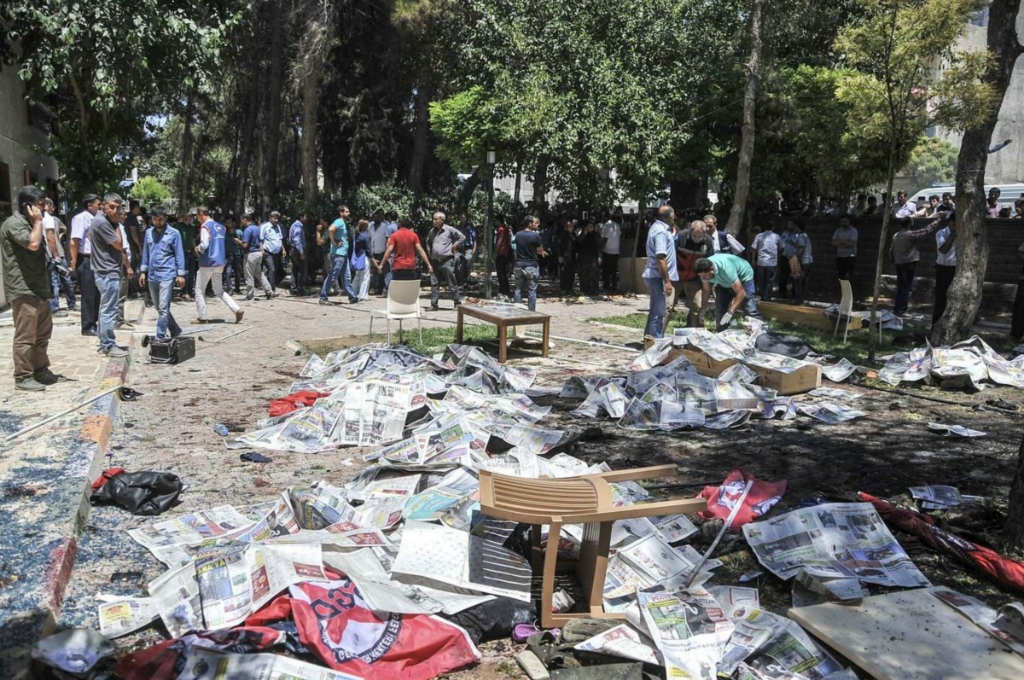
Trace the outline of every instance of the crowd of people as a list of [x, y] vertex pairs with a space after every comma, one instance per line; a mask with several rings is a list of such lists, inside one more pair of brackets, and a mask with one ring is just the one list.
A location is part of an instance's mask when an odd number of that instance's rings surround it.
[[[453, 228], [442, 211], [433, 213], [430, 228], [418, 234], [411, 219], [378, 208], [368, 219], [353, 220], [348, 206], [339, 206], [335, 215], [318, 217], [302, 210], [290, 224], [275, 210], [262, 222], [253, 214], [224, 217], [223, 223], [205, 205], [176, 217], [159, 206], [145, 211], [136, 200], [125, 202], [118, 194], [85, 195], [68, 228], [55, 212], [53, 202], [37, 187], [26, 186], [18, 193], [19, 211], [3, 223], [2, 241], [5, 288], [15, 316], [15, 366], [17, 389], [38, 390], [60, 378], [50, 371], [46, 351], [53, 317], [81, 310], [81, 335], [97, 337], [98, 351], [116, 358], [128, 352], [116, 342], [115, 329], [132, 325], [124, 316], [125, 300], [141, 295], [159, 311], [155, 340], [178, 336], [182, 330], [170, 311], [174, 296], [196, 303], [197, 323], [208, 322], [207, 294], [210, 290], [240, 322], [245, 314], [233, 296], [252, 302], [275, 297], [289, 272], [291, 296], [318, 294], [320, 304], [330, 304], [332, 296], [344, 295], [352, 305], [387, 294], [392, 280], [419, 280], [424, 272], [430, 278], [430, 310], [439, 310], [442, 286], [458, 307], [472, 264], [480, 257], [482, 239], [465, 212]], [[772, 220], [756, 219], [749, 250], [734, 236], [718, 228], [717, 215], [680, 217], [668, 205], [660, 207], [646, 235], [647, 266], [643, 273], [652, 297], [646, 333], [660, 338], [675, 304], [686, 299], [689, 326], [699, 326], [713, 298], [717, 328], [725, 328], [737, 312], [757, 316], [757, 302], [780, 296], [802, 305], [814, 259], [812, 242], [800, 218], [789, 219], [778, 233]], [[619, 292], [619, 261], [623, 235], [621, 211], [595, 219], [556, 218], [543, 227], [539, 218], [527, 215], [517, 229], [500, 214], [495, 217], [493, 248], [499, 298], [523, 302], [535, 310], [539, 283], [546, 275], [565, 296], [607, 294]], [[896, 270], [895, 316], [907, 313], [923, 240], [935, 237], [937, 250], [933, 323], [942, 316], [956, 268], [955, 202], [950, 194], [930, 196], [927, 205], [917, 206], [901, 191], [890, 206], [883, 200], [896, 222], [888, 253]], [[857, 258], [858, 231], [844, 215], [831, 236], [838, 279], [852, 280]], [[875, 197], [861, 195], [849, 213], [857, 217], [870, 216], [880, 209]], [[997, 188], [988, 195], [988, 216], [1006, 217]], [[1019, 294], [1013, 336], [1024, 336], [1024, 295]], [[1024, 199], [1016, 201], [1016, 217], [1024, 216]]]

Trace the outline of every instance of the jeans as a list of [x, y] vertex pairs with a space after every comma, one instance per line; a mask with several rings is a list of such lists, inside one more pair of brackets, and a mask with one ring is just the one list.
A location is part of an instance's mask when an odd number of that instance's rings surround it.
[[[727, 313], [735, 294], [734, 290], [730, 287], [725, 287], [715, 285], [716, 309], [716, 332], [723, 330], [728, 326], [721, 324], [722, 317]], [[761, 318], [754, 299], [755, 291], [753, 280], [741, 283], [746, 294], [743, 302], [737, 310], [753, 318]]]
[[619, 254], [612, 254], [606, 252], [602, 254], [602, 272], [603, 286], [605, 293], [618, 292], [619, 282], [619, 269], [618, 264], [619, 258]]
[[163, 339], [169, 329], [172, 338], [180, 335], [181, 329], [175, 320], [170, 310], [174, 287], [174, 278], [161, 281], [147, 279], [147, 285], [150, 297], [154, 302], [158, 312], [156, 339]]
[[293, 248], [291, 252], [291, 291], [292, 295], [300, 295], [305, 293], [306, 277], [306, 264], [305, 254], [298, 251]]
[[98, 335], [100, 346], [100, 350], [106, 352], [115, 346], [115, 332], [120, 296], [121, 278], [118, 273], [95, 276], [96, 286], [99, 292], [99, 308]]
[[125, 271], [122, 269], [117, 313], [117, 325], [119, 326], [125, 322], [124, 307], [128, 297], [130, 287], [128, 278]]
[[344, 275], [344, 287], [351, 300], [356, 298], [355, 291], [352, 289], [347, 255], [331, 255], [331, 268], [329, 273], [323, 283], [320, 294], [320, 300], [327, 300], [329, 293], [338, 283], [340, 278]]
[[895, 264], [897, 279], [897, 290], [894, 311], [895, 316], [903, 316], [907, 311], [911, 296], [916, 270], [917, 261], [903, 264]]
[[455, 274], [455, 259], [451, 257], [444, 260], [436, 259], [432, 261], [434, 272], [430, 277], [431, 289], [431, 307], [437, 307], [440, 295], [440, 284], [442, 279], [451, 291], [453, 300], [456, 305], [461, 303], [460, 293]]
[[515, 282], [514, 303], [521, 304], [524, 290], [526, 290], [528, 298], [528, 308], [531, 312], [536, 310], [537, 293], [538, 283], [540, 274], [538, 265], [528, 265], [515, 267]]
[[76, 270], [81, 296], [82, 307], [81, 312], [81, 331], [84, 333], [97, 331], [99, 315], [100, 297], [96, 280], [91, 268], [90, 255], [79, 255]]
[[212, 284], [214, 295], [220, 299], [232, 312], [238, 312], [240, 308], [230, 295], [224, 291], [222, 282], [223, 266], [217, 267], [201, 267], [198, 274], [195, 290], [195, 296], [199, 319], [203, 321], [207, 319], [207, 315], [205, 292], [208, 283]]
[[802, 263], [800, 276], [792, 280], [793, 281], [795, 292], [795, 304], [799, 305], [803, 303], [805, 291], [806, 282], [808, 278], [812, 263]]
[[663, 280], [659, 277], [642, 277], [648, 288], [650, 297], [650, 305], [648, 317], [645, 329], [645, 336], [650, 336], [654, 338], [663, 338], [665, 326], [667, 300]]
[[948, 295], [948, 291], [953, 281], [955, 275], [956, 269], [955, 265], [936, 265], [935, 272], [935, 294], [932, 319], [933, 326], [939, 320], [944, 312], [947, 305]]
[[[50, 306], [51, 312], [59, 311], [60, 293], [63, 292], [66, 298], [68, 309], [73, 311], [76, 307], [76, 299], [73, 284], [69, 275], [64, 273], [60, 273], [55, 267], [51, 266], [51, 274], [52, 296], [49, 302]], [[60, 261], [63, 267], [67, 268], [67, 259], [62, 257]]]
[[[372, 270], [371, 288], [380, 294], [385, 295], [389, 289], [392, 278], [391, 261], [382, 261], [384, 253], [375, 253], [373, 257], [376, 261], [381, 262], [381, 270], [379, 273], [374, 267]], [[372, 263], [368, 266], [372, 267]]]
[[757, 284], [756, 288], [760, 296], [763, 301], [771, 301], [774, 282], [776, 275], [776, 266], [766, 266], [758, 265], [756, 269]]
[[336, 279], [331, 279], [330, 274], [332, 267], [332, 256], [326, 252], [323, 255], [323, 280], [326, 281], [331, 280], [331, 286], [328, 293], [332, 294], [337, 294], [337, 283]]
[[223, 272], [223, 288], [230, 293], [235, 293], [240, 292], [241, 288], [238, 284], [238, 277], [241, 271], [241, 265], [240, 256], [236, 254], [232, 254], [227, 257], [225, 266]]
[[247, 254], [245, 265], [246, 299], [252, 299], [255, 293], [256, 277], [258, 276], [264, 292], [268, 298], [272, 295], [272, 288], [265, 274], [262, 269], [262, 265], [264, 258], [262, 252], [253, 252]]
[[265, 251], [263, 261], [266, 271], [266, 276], [272, 290], [276, 288], [278, 283], [278, 274], [279, 270], [278, 265], [280, 261], [280, 253], [274, 254]]
[[50, 364], [48, 357], [48, 346], [52, 333], [52, 316], [48, 301], [33, 295], [23, 295], [11, 300], [11, 305], [14, 322], [13, 354], [14, 376], [16, 381], [32, 378], [35, 373], [48, 368]]
[[198, 268], [198, 258], [193, 254], [186, 250], [185, 255], [186, 270], [185, 285], [184, 291], [186, 295], [191, 294], [195, 287]]

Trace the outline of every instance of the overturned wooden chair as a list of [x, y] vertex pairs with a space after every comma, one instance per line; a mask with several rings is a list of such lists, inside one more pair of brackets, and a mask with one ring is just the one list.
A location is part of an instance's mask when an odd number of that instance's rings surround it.
[[[611, 483], [677, 476], [677, 465], [664, 465], [583, 476], [552, 479], [529, 479], [498, 474], [485, 470], [479, 471], [481, 512], [489, 516], [531, 525], [533, 576], [541, 575], [541, 625], [546, 628], [560, 627], [573, 618], [592, 617], [625, 620], [625, 614], [604, 613], [603, 593], [607, 570], [613, 522], [619, 520], [678, 514], [692, 515], [706, 508], [706, 501], [698, 497], [620, 507], [613, 507]], [[571, 564], [559, 564], [558, 551], [562, 526], [572, 524], [584, 524], [584, 536], [575, 570], [587, 602], [587, 611], [570, 613], [553, 613], [552, 608], [556, 572], [572, 570]], [[550, 525], [546, 549], [541, 546], [541, 525]]]

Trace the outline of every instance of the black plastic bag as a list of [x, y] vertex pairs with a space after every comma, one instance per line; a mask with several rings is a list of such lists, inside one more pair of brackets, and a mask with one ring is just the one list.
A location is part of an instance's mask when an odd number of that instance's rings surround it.
[[763, 352], [778, 354], [798, 359], [803, 359], [814, 349], [802, 339], [795, 336], [772, 332], [767, 332], [760, 335], [755, 342], [756, 349]]
[[536, 610], [533, 604], [502, 597], [498, 598], [464, 610], [452, 616], [445, 616], [448, 620], [463, 628], [475, 644], [492, 640], [509, 639], [516, 625], [532, 623], [537, 620]]
[[176, 474], [148, 471], [131, 473], [122, 473], [109, 478], [106, 483], [93, 493], [89, 501], [94, 504], [115, 504], [129, 511], [134, 515], [152, 516], [161, 514], [178, 503], [179, 496], [183, 488], [183, 483]]

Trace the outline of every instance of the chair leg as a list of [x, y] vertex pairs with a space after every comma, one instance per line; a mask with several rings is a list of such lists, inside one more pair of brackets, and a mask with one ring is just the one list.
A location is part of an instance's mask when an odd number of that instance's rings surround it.
[[844, 334], [844, 339], [843, 344], [845, 345], [847, 342], [849, 328], [850, 322], [850, 318], [848, 315], [847, 319]]
[[422, 322], [420, 317], [417, 317], [418, 326], [420, 343], [421, 345], [423, 344], [422, 327]]
[[370, 321], [368, 338], [368, 342], [372, 342], [372, 329], [374, 317], [371, 313]]
[[403, 320], [399, 318], [399, 343], [401, 344], [403, 341]]
[[540, 608], [542, 627], [547, 628], [557, 627], [552, 610], [552, 605], [554, 590], [556, 569], [558, 557], [558, 548], [562, 523], [553, 521], [549, 526], [548, 541], [545, 552], [543, 570]]
[[391, 332], [390, 327], [390, 318], [388, 318], [387, 321], [387, 343], [389, 346], [392, 342]]
[[840, 312], [837, 316], [837, 320], [834, 332], [833, 339], [833, 341], [836, 337], [838, 332], [839, 325], [840, 325], [842, 320], [842, 316], [841, 311]]

